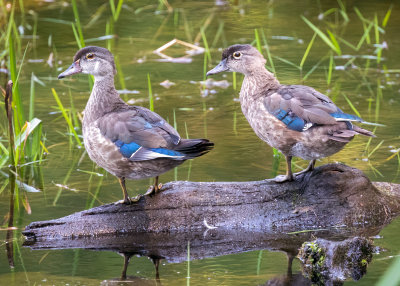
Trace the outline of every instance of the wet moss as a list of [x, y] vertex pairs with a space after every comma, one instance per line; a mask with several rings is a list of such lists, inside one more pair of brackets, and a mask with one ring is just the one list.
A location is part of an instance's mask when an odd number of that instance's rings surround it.
[[298, 257], [303, 263], [303, 272], [315, 285], [324, 285], [328, 282], [343, 281], [347, 278], [351, 277], [354, 280], [358, 280], [366, 273], [368, 264], [371, 262], [374, 249], [373, 242], [365, 238], [355, 237], [342, 241], [329, 241], [321, 239], [311, 242], [305, 242], [299, 252]]
[[303, 263], [306, 276], [310, 279], [313, 284], [318, 285], [325, 285], [324, 281], [329, 280], [329, 270], [325, 263], [326, 259], [326, 253], [324, 249], [320, 247], [317, 242], [305, 242], [302, 246], [298, 255], [298, 256]]

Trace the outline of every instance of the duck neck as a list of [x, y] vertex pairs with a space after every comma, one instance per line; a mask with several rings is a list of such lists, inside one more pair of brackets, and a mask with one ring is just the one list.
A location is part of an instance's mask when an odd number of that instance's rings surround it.
[[114, 84], [114, 80], [113, 75], [109, 77], [103, 77], [99, 78], [95, 77], [94, 85], [90, 96], [84, 111], [84, 123], [88, 123], [92, 122], [96, 120], [100, 117], [114, 109], [116, 105], [120, 104], [124, 104], [118, 93], [115, 88]]
[[241, 102], [244, 97], [250, 97], [254, 100], [269, 90], [277, 89], [280, 85], [279, 81], [275, 78], [273, 74], [267, 70], [264, 66], [263, 66], [253, 72], [246, 74], [242, 84], [242, 87], [240, 93]]

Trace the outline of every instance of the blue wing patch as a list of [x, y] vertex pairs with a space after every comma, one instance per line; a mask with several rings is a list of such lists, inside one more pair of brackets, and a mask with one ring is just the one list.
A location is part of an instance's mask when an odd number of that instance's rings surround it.
[[170, 156], [184, 156], [184, 154], [183, 153], [172, 150], [161, 148], [150, 148], [151, 151], [165, 155]]
[[136, 152], [141, 146], [138, 144], [134, 142], [129, 143], [125, 143], [120, 140], [117, 140], [113, 143], [118, 147], [119, 147], [121, 153], [124, 157], [129, 158], [133, 155], [132, 154]]
[[[301, 132], [306, 130], [310, 128], [313, 124], [308, 122], [297, 116], [293, 113], [291, 111], [287, 111], [282, 109], [278, 109], [271, 113], [278, 119], [284, 123], [289, 129]], [[364, 121], [359, 117], [355, 115], [343, 113], [344, 112], [334, 112], [329, 114], [338, 121], [344, 121], [346, 124], [349, 130], [352, 130], [353, 128], [351, 121], [356, 121], [364, 123]]]
[[363, 122], [363, 120], [359, 117], [355, 115], [343, 113], [337, 112], [335, 113], [331, 113], [330, 115], [336, 119], [337, 119], [341, 121], [354, 121]]
[[[289, 129], [301, 132], [305, 129], [307, 122], [302, 119], [291, 112], [286, 111], [282, 109], [278, 109], [271, 113], [275, 116], [275, 117], [283, 122]], [[310, 127], [306, 128], [307, 129]]]
[[335, 113], [331, 113], [330, 115], [336, 119], [338, 121], [344, 121], [346, 124], [349, 130], [353, 130], [353, 126], [351, 122], [352, 121], [364, 122], [361, 118], [355, 115], [343, 113], [337, 112]]
[[[116, 140], [114, 143], [119, 149], [121, 153], [124, 157], [128, 158], [134, 161], [138, 161], [149, 160], [159, 158], [163, 158], [180, 159], [184, 158], [184, 154], [180, 152], [168, 149], [162, 148], [143, 148], [138, 144], [134, 142], [129, 143], [125, 143], [120, 140]], [[136, 152], [139, 150], [140, 148], [140, 152]]]

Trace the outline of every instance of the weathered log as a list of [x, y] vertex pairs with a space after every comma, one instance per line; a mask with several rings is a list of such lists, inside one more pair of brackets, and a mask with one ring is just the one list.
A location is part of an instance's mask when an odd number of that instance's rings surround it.
[[25, 228], [24, 235], [30, 239], [37, 240], [125, 233], [174, 232], [203, 231], [209, 228], [263, 232], [279, 231], [284, 232], [344, 226], [379, 226], [389, 221], [400, 212], [400, 185], [388, 183], [372, 183], [360, 170], [340, 164], [328, 164], [320, 167], [298, 178], [293, 182], [277, 184], [270, 180], [247, 182], [173, 182], [165, 184], [161, 192], [152, 197], [145, 196], [137, 203], [131, 205], [115, 204], [104, 205], [80, 212], [58, 219], [32, 223]]
[[[87, 249], [112, 251], [124, 254], [124, 266], [120, 277], [126, 278], [129, 258], [133, 255], [146, 255], [157, 263], [161, 258], [171, 262], [181, 262], [187, 260], [187, 248], [189, 243], [191, 259], [200, 259], [247, 251], [266, 249], [274, 251], [284, 251], [289, 257], [288, 275], [271, 279], [266, 285], [284, 285], [288, 281], [299, 281], [303, 284], [312, 283], [301, 275], [291, 273], [291, 261], [305, 241], [311, 241], [316, 237], [336, 241], [332, 242], [326, 241], [330, 245], [341, 245], [347, 241], [353, 241], [353, 237], [373, 237], [400, 212], [400, 185], [388, 183], [371, 183], [361, 171], [339, 164], [332, 164], [320, 167], [290, 183], [277, 184], [270, 180], [255, 182], [213, 183], [174, 182], [164, 185], [164, 191], [152, 197], [144, 197], [137, 203], [129, 206], [118, 204], [109, 204], [73, 214], [63, 218], [47, 221], [31, 223], [24, 232], [27, 239], [24, 245], [36, 249], [82, 248]], [[334, 268], [344, 277], [354, 274], [345, 268]], [[337, 281], [330, 271], [324, 281]], [[325, 262], [334, 261], [326, 255]], [[308, 230], [292, 234], [286, 232]], [[354, 248], [352, 252], [357, 253], [358, 249]], [[334, 250], [325, 253], [334, 254]]]

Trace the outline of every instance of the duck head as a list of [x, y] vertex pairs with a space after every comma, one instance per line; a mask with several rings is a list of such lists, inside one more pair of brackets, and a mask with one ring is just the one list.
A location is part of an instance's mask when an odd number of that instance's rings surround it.
[[58, 80], [68, 76], [79, 73], [89, 74], [94, 76], [96, 80], [106, 77], [112, 77], [116, 74], [116, 70], [113, 56], [110, 51], [104, 48], [95, 46], [88, 46], [80, 50], [75, 54], [72, 65], [58, 76]]
[[234, 72], [238, 72], [246, 75], [250, 75], [260, 69], [265, 69], [266, 60], [257, 49], [250, 45], [246, 44], [247, 45], [233, 45], [224, 50], [222, 54], [222, 60], [216, 67], [206, 73], [207, 76], [215, 74], [226, 71]]

